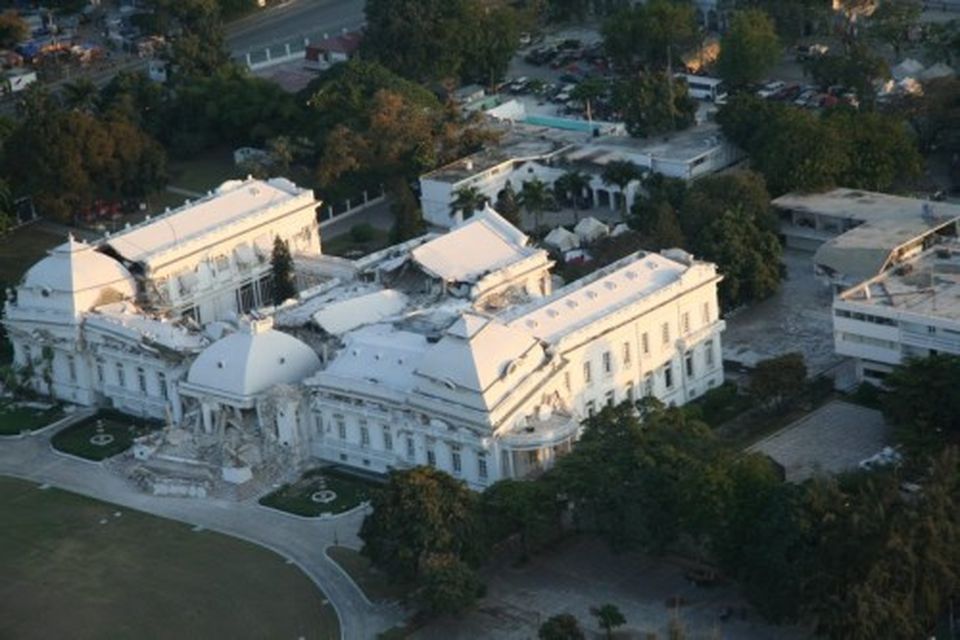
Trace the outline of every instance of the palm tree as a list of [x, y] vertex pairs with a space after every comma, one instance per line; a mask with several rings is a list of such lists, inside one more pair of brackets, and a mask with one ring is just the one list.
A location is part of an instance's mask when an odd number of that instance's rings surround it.
[[632, 182], [641, 178], [644, 172], [639, 166], [628, 160], [613, 160], [606, 165], [601, 176], [602, 181], [607, 185], [616, 186], [619, 190], [622, 196], [622, 216], [625, 221], [628, 213], [626, 191], [626, 187]]
[[457, 211], [462, 212], [464, 220], [468, 218], [476, 211], [482, 208], [490, 200], [487, 196], [483, 194], [475, 187], [471, 186], [459, 188], [455, 193], [455, 197], [450, 206], [450, 217], [456, 216]]
[[577, 170], [570, 170], [555, 181], [554, 187], [557, 192], [558, 197], [566, 201], [571, 201], [575, 207], [580, 205], [584, 199], [584, 193], [590, 184], [590, 177], [583, 173]]
[[84, 77], [63, 86], [63, 93], [62, 93], [64, 105], [67, 109], [84, 112], [91, 113], [96, 110], [99, 93], [96, 85], [88, 78]]
[[541, 216], [544, 210], [553, 205], [554, 200], [551, 192], [548, 186], [543, 182], [536, 178], [524, 182], [519, 197], [519, 203], [527, 212], [533, 215], [535, 223], [535, 228], [539, 229], [541, 225]]

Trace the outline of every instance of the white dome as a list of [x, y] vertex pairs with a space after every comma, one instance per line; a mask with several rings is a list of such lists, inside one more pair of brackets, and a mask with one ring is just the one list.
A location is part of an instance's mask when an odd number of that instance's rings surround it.
[[53, 307], [75, 313], [87, 311], [100, 304], [136, 297], [136, 282], [126, 268], [115, 260], [95, 250], [93, 246], [75, 240], [71, 237], [67, 242], [51, 250], [48, 257], [42, 259], [28, 270], [20, 286], [34, 306]]
[[188, 384], [235, 397], [247, 397], [255, 395], [279, 384], [297, 383], [316, 372], [321, 366], [319, 357], [308, 345], [289, 335], [269, 328], [267, 324], [252, 323], [249, 327], [219, 340], [205, 349], [191, 365], [187, 379]]

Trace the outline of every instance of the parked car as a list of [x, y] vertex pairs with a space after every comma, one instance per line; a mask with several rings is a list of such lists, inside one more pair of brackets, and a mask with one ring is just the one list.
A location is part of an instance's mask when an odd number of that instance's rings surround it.
[[796, 99], [802, 91], [801, 85], [795, 84], [790, 84], [779, 90], [772, 98], [773, 99], [779, 101], [792, 101]]
[[825, 55], [829, 51], [829, 47], [826, 45], [814, 43], [815, 44], [797, 45], [795, 49], [795, 53], [797, 61], [801, 61]]
[[767, 99], [773, 96], [786, 86], [786, 83], [782, 81], [773, 81], [765, 84], [756, 92], [757, 96], [764, 99]]

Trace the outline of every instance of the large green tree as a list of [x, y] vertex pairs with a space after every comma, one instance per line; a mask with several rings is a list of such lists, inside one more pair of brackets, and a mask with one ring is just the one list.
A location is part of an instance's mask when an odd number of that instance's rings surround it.
[[603, 26], [604, 47], [617, 67], [625, 71], [632, 71], [640, 68], [671, 71], [673, 63], [679, 55], [695, 43], [697, 31], [694, 10], [690, 3], [671, 0], [651, 0], [614, 14]]
[[[364, 544], [362, 551], [378, 567], [385, 571], [391, 579], [402, 582], [417, 582], [426, 568], [427, 559], [437, 554], [442, 557], [448, 554], [469, 564], [474, 564], [481, 558], [484, 542], [477, 516], [477, 497], [463, 482], [430, 467], [417, 467], [409, 470], [393, 472], [386, 486], [374, 495], [372, 502], [372, 513], [365, 518], [359, 534]], [[441, 565], [444, 571], [451, 567], [445, 560]]]
[[7, 48], [12, 48], [17, 44], [27, 39], [30, 35], [29, 26], [17, 12], [8, 10], [0, 13], [0, 47]]
[[717, 66], [718, 74], [733, 88], [742, 88], [761, 80], [780, 62], [782, 49], [772, 21], [764, 11], [757, 9], [748, 9], [736, 12], [729, 29], [722, 35]]
[[100, 117], [87, 112], [61, 110], [40, 90], [34, 90], [27, 96], [32, 106], [24, 119], [5, 141], [6, 150], [25, 150], [16, 154], [7, 152], [3, 157], [4, 173], [20, 194], [32, 196], [40, 213], [63, 221], [72, 221], [73, 216], [100, 199], [114, 200], [143, 196], [162, 186], [166, 180], [166, 154], [157, 143], [126, 120]]
[[484, 586], [474, 570], [462, 560], [452, 553], [430, 553], [424, 557], [419, 578], [420, 587], [417, 591], [417, 598], [426, 611], [436, 615], [444, 615], [457, 614], [470, 607], [484, 591]]
[[909, 41], [911, 31], [916, 25], [923, 11], [922, 3], [917, 0], [886, 0], [880, 3], [869, 17], [867, 28], [869, 36], [876, 40], [893, 48], [895, 56], [899, 59], [903, 45]]
[[938, 448], [949, 440], [955, 440], [960, 434], [960, 397], [953, 391], [960, 382], [960, 356], [937, 354], [928, 357], [909, 360], [898, 367], [883, 381], [888, 391], [884, 396], [884, 411], [889, 420], [896, 426], [899, 439], [912, 449]]
[[379, 62], [401, 76], [420, 82], [454, 80], [492, 85], [504, 75], [508, 64], [519, 43], [521, 16], [509, 3], [474, 0], [368, 0], [365, 8], [367, 23], [363, 49], [366, 56]]
[[692, 243], [694, 253], [705, 259], [716, 263], [724, 278], [718, 287], [721, 303], [726, 308], [736, 307], [748, 302], [763, 300], [777, 291], [781, 277], [781, 263], [782, 249], [777, 237], [773, 232], [760, 228], [750, 214], [742, 207], [738, 206], [727, 210], [719, 217], [713, 220]]
[[297, 293], [294, 264], [287, 242], [278, 235], [274, 240], [271, 257], [271, 271], [273, 279], [273, 303], [278, 306], [287, 300], [295, 297]]
[[697, 104], [688, 94], [686, 83], [679, 79], [672, 79], [668, 74], [657, 72], [623, 79], [615, 84], [613, 92], [613, 105], [620, 111], [629, 135], [636, 137], [646, 137], [677, 130], [686, 129], [695, 123]]

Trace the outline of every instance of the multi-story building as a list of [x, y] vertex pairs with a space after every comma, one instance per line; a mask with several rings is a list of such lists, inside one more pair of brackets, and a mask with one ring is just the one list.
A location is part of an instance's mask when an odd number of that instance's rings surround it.
[[897, 365], [911, 358], [921, 358], [938, 353], [960, 355], [960, 243], [950, 238], [883, 272], [843, 292], [836, 298], [833, 306], [836, 353], [856, 359], [858, 379], [878, 384]]
[[[489, 208], [444, 235], [429, 234], [355, 261], [322, 261], [307, 240], [318, 241], [315, 218], [308, 222], [301, 212], [312, 208], [283, 182], [269, 183], [297, 199], [284, 215], [257, 211], [246, 198], [216, 225], [203, 205], [149, 223], [171, 228], [113, 236], [97, 247], [70, 241], [31, 269], [8, 306], [6, 319], [21, 375], [38, 390], [81, 405], [112, 405], [130, 413], [163, 417], [171, 426], [134, 448], [142, 473], [195, 475], [198, 470], [219, 469], [224, 482], [243, 483], [258, 473], [277, 474], [312, 461], [328, 461], [377, 472], [419, 464], [435, 465], [479, 489], [499, 479], [523, 477], [549, 467], [578, 437], [582, 419], [608, 405], [649, 395], [680, 406], [723, 382], [719, 339], [725, 323], [718, 317], [716, 268], [679, 250], [634, 254], [554, 291], [549, 255]], [[284, 305], [244, 315], [241, 289], [263, 275], [243, 277], [217, 267], [218, 258], [260, 265], [256, 247], [266, 245], [274, 232], [302, 248], [293, 257], [321, 281]], [[240, 188], [258, 203], [267, 187], [261, 182], [227, 186], [224, 196]], [[193, 288], [183, 286], [185, 275], [206, 269]], [[233, 317], [214, 301], [234, 300]], [[267, 210], [286, 197], [269, 192]], [[199, 314], [185, 314], [184, 305], [200, 308]], [[246, 261], [239, 246], [251, 247]]]

